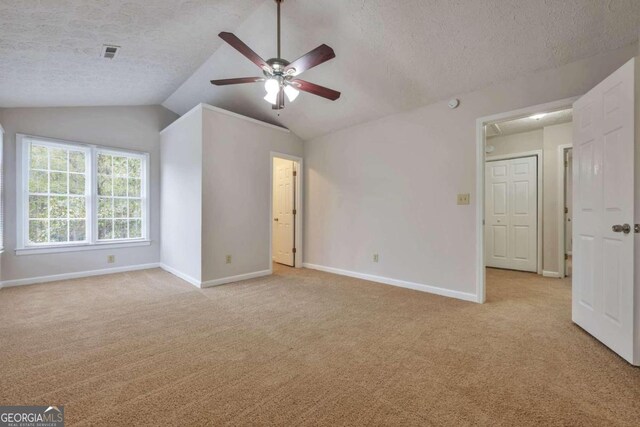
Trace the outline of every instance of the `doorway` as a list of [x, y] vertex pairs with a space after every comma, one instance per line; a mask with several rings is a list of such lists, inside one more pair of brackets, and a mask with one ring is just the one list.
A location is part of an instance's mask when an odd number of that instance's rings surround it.
[[[563, 196], [556, 193], [557, 181], [564, 181], [557, 175], [556, 160], [558, 145], [571, 142], [573, 103], [577, 97], [478, 119], [478, 170], [477, 195], [482, 202], [478, 204], [478, 256], [479, 274], [477, 280], [478, 303], [486, 300], [486, 267], [519, 270], [524, 274], [536, 273], [543, 276], [559, 278], [564, 277], [565, 263], [554, 265], [558, 260], [559, 229], [565, 230], [561, 223], [555, 224], [556, 205]], [[524, 175], [528, 178], [519, 183], [520, 195], [513, 188], [515, 178], [505, 185], [511, 188], [511, 194], [505, 190], [506, 213], [515, 216], [515, 209], [531, 221], [534, 211], [537, 216], [535, 222], [529, 221], [528, 225], [516, 224], [508, 234], [509, 226], [498, 230], [490, 230], [492, 215], [489, 209], [494, 207], [488, 189], [492, 182], [488, 172], [494, 160], [511, 161], [517, 159], [521, 162], [530, 162], [529, 168], [520, 164], [521, 172], [534, 166], [535, 175], [529, 171]], [[501, 238], [504, 245], [492, 250], [501, 249], [507, 264], [497, 265], [492, 261], [490, 235], [495, 231]], [[532, 240], [531, 226], [535, 227], [537, 238]], [[514, 165], [507, 163], [504, 172], [508, 172]], [[537, 184], [535, 194], [530, 186]], [[534, 260], [537, 268], [531, 268]], [[515, 197], [519, 198], [517, 207]], [[515, 240], [521, 241], [516, 246]]]
[[302, 159], [296, 157], [278, 153], [271, 153], [271, 210], [270, 214], [271, 232], [271, 261], [285, 266], [296, 267], [301, 267], [301, 228], [300, 224], [301, 210], [301, 171]]

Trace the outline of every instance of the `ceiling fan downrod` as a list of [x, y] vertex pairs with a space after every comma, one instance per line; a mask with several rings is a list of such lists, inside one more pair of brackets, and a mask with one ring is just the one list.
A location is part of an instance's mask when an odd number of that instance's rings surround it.
[[274, 0], [277, 4], [277, 58], [280, 59], [282, 58], [281, 53], [281, 3], [285, 0]]

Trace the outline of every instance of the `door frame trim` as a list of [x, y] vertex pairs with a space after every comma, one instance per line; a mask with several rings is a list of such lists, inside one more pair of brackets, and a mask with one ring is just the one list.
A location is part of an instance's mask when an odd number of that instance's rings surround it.
[[288, 154], [271, 151], [269, 159], [270, 163], [269, 170], [270, 168], [270, 190], [268, 219], [269, 223], [269, 269], [272, 270], [273, 256], [273, 175], [274, 172], [273, 168], [274, 158], [278, 158], [293, 161], [297, 163], [295, 182], [295, 197], [296, 213], [294, 221], [294, 231], [296, 252], [294, 255], [294, 262], [295, 268], [302, 268], [303, 260], [303, 193], [304, 189], [303, 184], [303, 158]]
[[478, 303], [484, 303], [486, 299], [486, 271], [484, 259], [484, 220], [485, 198], [484, 191], [485, 181], [484, 177], [485, 173], [485, 126], [495, 123], [530, 116], [542, 111], [549, 112], [569, 108], [573, 106], [573, 102], [577, 100], [580, 96], [576, 96], [547, 103], [535, 105], [511, 111], [483, 117], [476, 119], [476, 197], [477, 199], [476, 210], [476, 294]]
[[566, 181], [564, 161], [565, 157], [565, 150], [573, 148], [573, 143], [559, 145], [557, 148], [558, 161], [557, 168], [558, 178], [559, 176], [557, 189], [558, 195], [558, 230], [558, 262], [558, 277], [562, 278], [566, 277], [566, 261], [564, 257], [566, 249], [566, 226], [564, 209], [566, 205]]
[[[537, 176], [536, 183], [537, 203], [536, 216], [537, 214], [536, 223], [537, 246], [536, 255], [536, 273], [541, 275], [543, 272], [542, 252], [543, 238], [542, 220], [543, 212], [543, 194], [544, 190], [543, 185], [543, 167], [544, 155], [543, 150], [533, 150], [529, 151], [501, 155], [489, 156], [485, 156], [485, 163], [493, 161], [506, 160], [530, 157], [537, 157], [537, 166], [536, 170]], [[485, 193], [483, 197], [487, 197]]]

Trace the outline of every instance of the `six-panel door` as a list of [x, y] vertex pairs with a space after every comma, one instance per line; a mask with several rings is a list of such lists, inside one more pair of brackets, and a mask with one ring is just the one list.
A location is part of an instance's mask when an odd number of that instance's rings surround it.
[[536, 272], [537, 268], [537, 156], [531, 156], [506, 160], [490, 161], [486, 163], [486, 182], [485, 249], [485, 258], [486, 266], [491, 267]]
[[[635, 133], [634, 112], [635, 98], [634, 94], [635, 60], [631, 60], [585, 95], [574, 104], [574, 128], [573, 171], [574, 175], [573, 272], [572, 319], [576, 323], [628, 361], [634, 363], [634, 337], [634, 155]], [[631, 229], [629, 233], [622, 231], [626, 223]]]

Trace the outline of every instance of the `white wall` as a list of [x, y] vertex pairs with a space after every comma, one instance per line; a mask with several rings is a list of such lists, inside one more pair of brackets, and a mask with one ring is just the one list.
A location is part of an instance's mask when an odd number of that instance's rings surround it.
[[[270, 151], [302, 157], [304, 148], [302, 141], [294, 134], [253, 121], [205, 108], [203, 112], [204, 139], [203, 146], [203, 239], [202, 272], [203, 282], [268, 270], [272, 267], [269, 255], [271, 216], [270, 208], [271, 162]], [[226, 264], [226, 255], [232, 255], [232, 264]]]
[[196, 284], [202, 280], [202, 259], [201, 255], [202, 233], [202, 113], [198, 110], [192, 110], [161, 132], [161, 214], [161, 260], [163, 267]]
[[503, 136], [499, 136], [487, 139], [487, 146], [491, 145], [495, 148], [493, 152], [487, 154], [487, 156], [494, 156], [507, 155], [543, 149], [543, 134], [542, 129], [538, 129], [532, 131], [509, 135]]
[[544, 128], [544, 178], [543, 182], [544, 188], [543, 219], [543, 263], [545, 271], [559, 273], [563, 272], [563, 266], [559, 265], [559, 241], [563, 228], [559, 222], [558, 213], [563, 195], [558, 192], [558, 184], [562, 177], [558, 176], [558, 162], [562, 160], [558, 155], [558, 145], [573, 144], [573, 123], [566, 123]]
[[[5, 161], [5, 252], [2, 256], [2, 281], [7, 281], [60, 274], [120, 267], [160, 262], [160, 246], [159, 185], [160, 174], [159, 151], [159, 131], [178, 117], [161, 106], [139, 106], [132, 107], [27, 108], [0, 109], [0, 121], [5, 129], [4, 157]], [[150, 153], [151, 175], [151, 227], [150, 231], [151, 245], [131, 248], [16, 256], [14, 251], [16, 246], [16, 193], [15, 136], [17, 132], [60, 139], [142, 151]], [[114, 264], [107, 264], [107, 254], [115, 254], [116, 260]]]
[[[583, 94], [637, 53], [639, 47], [635, 44], [622, 49], [569, 64], [565, 66], [524, 76], [519, 79], [460, 96], [462, 105], [456, 110], [448, 109], [445, 101], [349, 128], [305, 142], [306, 199], [305, 204], [305, 263], [312, 264], [418, 283], [460, 292], [463, 297], [476, 294], [479, 274], [476, 265], [478, 243], [476, 237], [476, 120], [482, 117]], [[456, 205], [456, 193], [471, 193], [471, 206]], [[380, 253], [380, 263], [372, 263], [373, 252]]]

